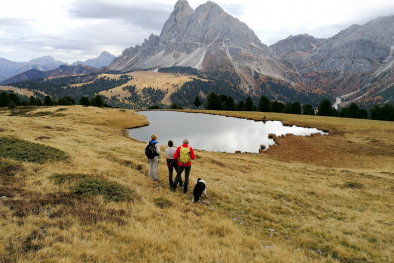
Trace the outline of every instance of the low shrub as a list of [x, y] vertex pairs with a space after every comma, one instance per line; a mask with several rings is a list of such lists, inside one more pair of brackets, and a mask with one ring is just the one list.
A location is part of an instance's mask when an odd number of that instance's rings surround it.
[[14, 109], [13, 112], [12, 110], [10, 116], [18, 116], [25, 117], [29, 115], [26, 115], [30, 112], [35, 110], [37, 108], [35, 107], [19, 107], [18, 109]]
[[167, 208], [172, 206], [173, 204], [172, 202], [166, 199], [160, 198], [156, 198], [158, 199], [154, 199], [154, 202], [156, 206], [162, 209]]
[[0, 157], [25, 162], [39, 163], [43, 163], [49, 160], [58, 161], [67, 159], [68, 157], [66, 153], [58, 149], [40, 144], [36, 143], [33, 143], [18, 139], [14, 138], [10, 138], [0, 137]]
[[50, 176], [50, 179], [54, 180], [56, 184], [69, 184], [78, 182], [84, 179], [91, 178], [91, 176], [90, 175], [82, 174], [57, 174]]
[[356, 182], [345, 182], [345, 186], [346, 188], [359, 189], [363, 188], [363, 184]]
[[123, 201], [131, 201], [133, 196], [133, 191], [119, 184], [112, 182], [107, 181], [100, 179], [84, 179], [71, 189], [72, 193], [79, 195], [94, 196], [98, 195], [102, 195], [106, 200], [118, 202]]
[[25, 200], [6, 199], [2, 201], [3, 206], [8, 207], [14, 217], [25, 218], [32, 215], [39, 215], [40, 213], [47, 216], [51, 219], [54, 226], [57, 226], [61, 229], [67, 229], [73, 225], [73, 220], [76, 219], [81, 224], [94, 226], [99, 222], [107, 222], [122, 225], [126, 224], [125, 220], [129, 213], [122, 209], [107, 209], [96, 200], [83, 198], [75, 194], [62, 192], [40, 194], [42, 193], [24, 192], [23, 196]]

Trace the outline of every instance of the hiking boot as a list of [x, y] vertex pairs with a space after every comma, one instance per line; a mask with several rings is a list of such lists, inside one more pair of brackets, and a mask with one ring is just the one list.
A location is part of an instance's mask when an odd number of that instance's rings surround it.
[[174, 186], [173, 186], [169, 189], [173, 192], [177, 191], [176, 190], [176, 187]]
[[158, 179], [154, 179], [154, 181], [159, 182], [161, 181]]
[[179, 186], [180, 187], [184, 187], [184, 183], [180, 183]]
[[183, 193], [187, 193], [187, 188], [185, 187], [183, 191]]

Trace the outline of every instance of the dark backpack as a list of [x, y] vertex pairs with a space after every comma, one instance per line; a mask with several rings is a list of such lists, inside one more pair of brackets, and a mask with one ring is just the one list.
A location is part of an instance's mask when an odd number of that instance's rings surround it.
[[174, 167], [178, 166], [178, 161], [175, 159], [167, 159], [167, 163], [170, 168], [174, 168]]
[[153, 144], [150, 140], [149, 142], [145, 149], [145, 155], [149, 158], [147, 159], [152, 159], [156, 156], [158, 156], [158, 153], [157, 155], [155, 144], [157, 143]]

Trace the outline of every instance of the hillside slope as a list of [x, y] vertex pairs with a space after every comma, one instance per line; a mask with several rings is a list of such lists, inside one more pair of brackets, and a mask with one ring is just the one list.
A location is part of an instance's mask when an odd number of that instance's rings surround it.
[[[0, 223], [2, 227], [0, 238], [0, 262], [200, 262], [206, 260], [216, 262], [391, 262], [394, 258], [392, 243], [394, 190], [393, 186], [393, 152], [358, 151], [359, 147], [372, 146], [382, 149], [393, 149], [394, 123], [359, 120], [348, 120], [322, 117], [308, 118], [286, 114], [265, 114], [267, 118], [274, 118], [293, 123], [328, 128], [333, 135], [308, 138], [323, 143], [309, 143], [306, 137], [303, 144], [310, 145], [327, 160], [336, 155], [343, 157], [330, 163], [320, 163], [314, 159], [304, 160], [291, 157], [298, 154], [297, 149], [286, 149], [287, 140], [283, 138], [277, 149], [285, 148], [286, 154], [233, 154], [196, 151], [197, 158], [193, 162], [191, 173], [192, 184], [200, 177], [207, 181], [209, 198], [203, 198], [203, 203], [191, 204], [191, 192], [185, 195], [180, 191], [173, 193], [168, 190], [166, 165], [161, 160], [159, 164], [159, 183], [149, 180], [147, 163], [143, 149], [146, 144], [127, 137], [122, 129], [149, 124], [144, 117], [126, 110], [73, 106], [17, 110], [10, 116], [10, 110], [0, 110], [0, 146], [8, 140], [20, 139], [27, 145], [34, 143], [55, 148], [65, 153], [66, 159], [36, 163], [0, 158]], [[113, 185], [112, 191], [97, 195], [80, 195], [82, 185], [93, 187], [94, 183], [100, 185]], [[340, 149], [353, 145], [349, 150], [342, 153], [333, 150], [339, 138], [348, 142]], [[261, 113], [236, 112], [237, 116], [262, 120]], [[132, 192], [130, 201], [120, 201], [123, 194], [117, 190], [122, 188]], [[158, 133], [161, 150], [165, 149]], [[294, 145], [290, 137], [290, 145]]]

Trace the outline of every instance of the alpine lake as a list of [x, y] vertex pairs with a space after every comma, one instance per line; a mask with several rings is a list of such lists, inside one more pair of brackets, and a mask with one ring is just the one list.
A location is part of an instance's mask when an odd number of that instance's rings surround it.
[[269, 137], [269, 133], [278, 136], [289, 134], [293, 134], [297, 136], [308, 136], [312, 134], [319, 133], [323, 135], [329, 134], [315, 128], [307, 128], [295, 126], [285, 126], [279, 121], [256, 121], [238, 118], [199, 113], [192, 113], [169, 111], [139, 111], [138, 114], [145, 115], [148, 119], [150, 125], [146, 126], [127, 130], [130, 137], [144, 142], [148, 142], [152, 134], [156, 134], [160, 145], [167, 145], [168, 140], [172, 140], [175, 146], [180, 146], [185, 138], [189, 139], [189, 145], [194, 149], [209, 151], [233, 153], [239, 152], [259, 153], [262, 144], [267, 149], [276, 142]]

